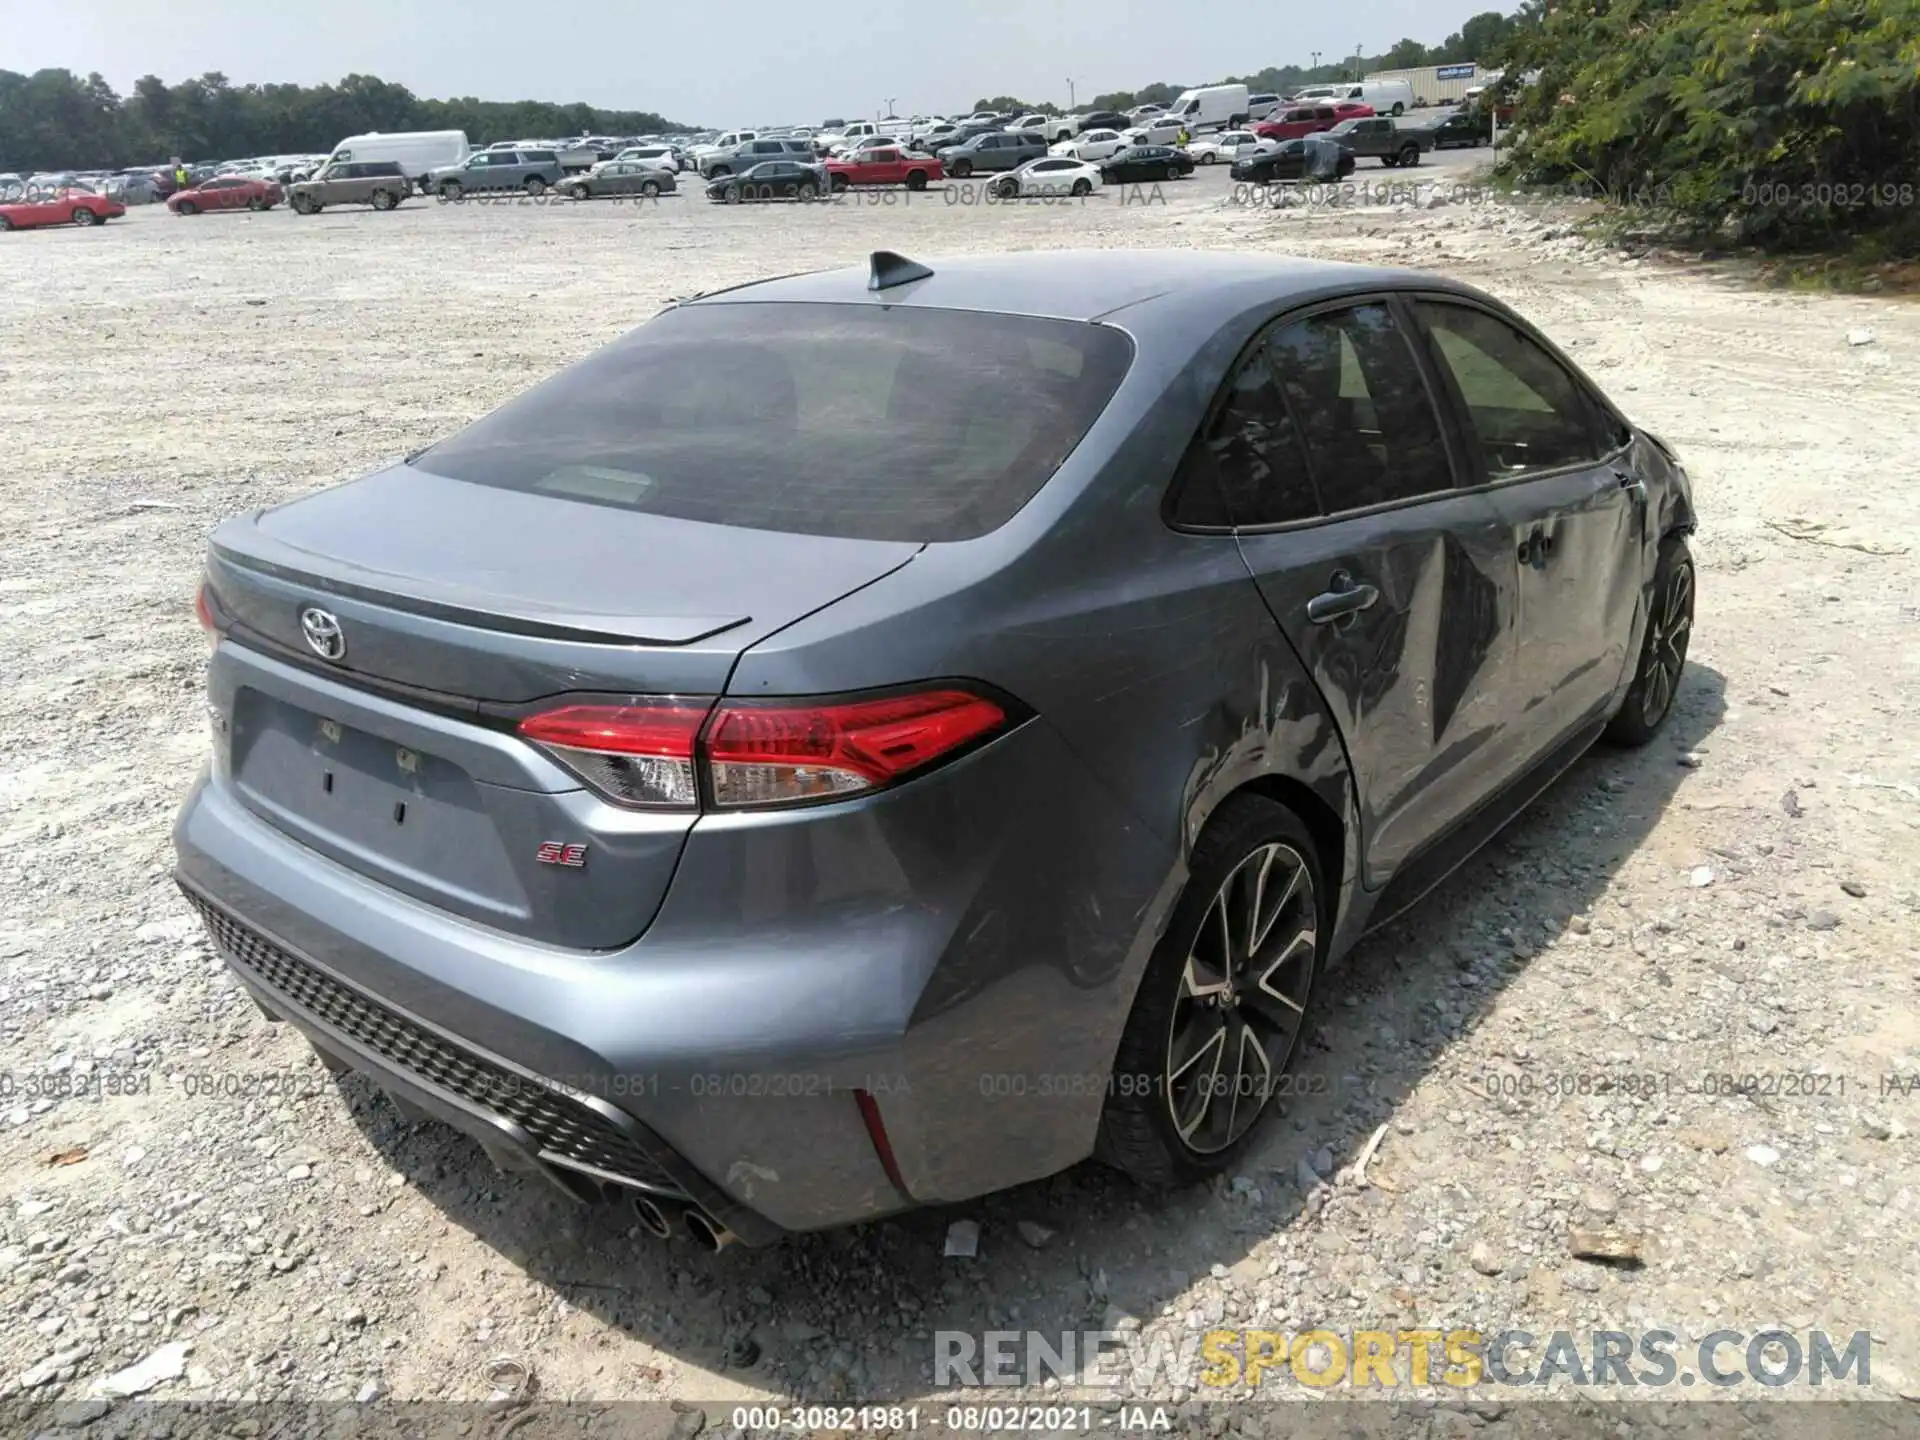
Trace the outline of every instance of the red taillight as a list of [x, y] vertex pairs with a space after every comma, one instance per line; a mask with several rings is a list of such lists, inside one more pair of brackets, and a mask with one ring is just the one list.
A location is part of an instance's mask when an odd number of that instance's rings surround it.
[[634, 807], [691, 810], [699, 806], [702, 769], [713, 804], [725, 809], [777, 806], [854, 795], [890, 784], [1006, 727], [1008, 717], [1001, 704], [957, 688], [937, 690], [858, 701], [722, 703], [710, 710], [707, 703], [669, 696], [621, 705], [574, 705], [528, 717], [517, 728], [610, 799]]
[[823, 704], [721, 705], [701, 746], [716, 804], [723, 808], [776, 805], [856, 793], [889, 783], [1003, 726], [1007, 716], [998, 704], [979, 696], [954, 689], [871, 700]]
[[204, 580], [195, 593], [194, 609], [197, 620], [207, 635], [209, 643], [217, 643], [219, 636], [219, 626], [208, 598], [208, 588]]
[[671, 697], [622, 705], [573, 705], [529, 717], [518, 725], [519, 734], [541, 745], [610, 799], [636, 808], [697, 809], [698, 791], [695, 767], [695, 742], [711, 706], [706, 702], [686, 702]]

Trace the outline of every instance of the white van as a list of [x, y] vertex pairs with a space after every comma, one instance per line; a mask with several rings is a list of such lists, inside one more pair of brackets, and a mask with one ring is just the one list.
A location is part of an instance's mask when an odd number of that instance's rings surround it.
[[1249, 120], [1250, 90], [1244, 83], [1204, 87], [1183, 92], [1166, 111], [1163, 118], [1177, 121], [1192, 135], [1245, 126]]
[[327, 164], [374, 161], [400, 163], [405, 174], [424, 190], [432, 170], [462, 163], [472, 151], [464, 131], [445, 131], [372, 133], [350, 136], [338, 143], [328, 158]]
[[1298, 92], [1293, 99], [1303, 102], [1313, 101], [1356, 102], [1370, 106], [1377, 114], [1398, 117], [1413, 107], [1415, 97], [1410, 81], [1400, 79], [1342, 83], [1310, 86]]

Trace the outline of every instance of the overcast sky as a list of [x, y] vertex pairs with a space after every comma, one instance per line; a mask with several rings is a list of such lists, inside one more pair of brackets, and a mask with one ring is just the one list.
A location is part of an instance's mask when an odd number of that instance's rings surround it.
[[234, 82], [322, 83], [359, 71], [404, 84], [421, 97], [582, 101], [601, 107], [652, 110], [678, 121], [709, 124], [814, 123], [829, 116], [871, 115], [891, 99], [901, 113], [952, 113], [986, 94], [1067, 104], [1069, 76], [1080, 100], [1161, 80], [1197, 82], [1277, 64], [1384, 50], [1403, 36], [1436, 45], [1473, 13], [1507, 6], [1488, 0], [1354, 0], [1340, 5], [1147, 3], [1142, 0], [976, 0], [964, 5], [796, 3], [792, 0], [708, 0], [677, 4], [547, 3], [517, 0], [0, 0], [0, 69], [98, 71], [123, 95], [140, 75], [154, 73], [171, 83], [217, 69]]

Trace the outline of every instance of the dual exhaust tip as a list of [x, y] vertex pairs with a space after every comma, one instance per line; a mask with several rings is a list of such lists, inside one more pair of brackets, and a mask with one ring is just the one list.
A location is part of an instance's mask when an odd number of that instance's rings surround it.
[[676, 1218], [685, 1234], [711, 1253], [717, 1253], [738, 1239], [731, 1231], [696, 1207], [658, 1200], [648, 1195], [636, 1193], [631, 1198], [632, 1207], [642, 1226], [650, 1233], [663, 1240], [674, 1236]]

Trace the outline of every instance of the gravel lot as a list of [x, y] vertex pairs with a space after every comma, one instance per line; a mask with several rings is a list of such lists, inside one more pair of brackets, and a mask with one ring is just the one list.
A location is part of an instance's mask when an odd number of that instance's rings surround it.
[[[1904, 302], [1756, 292], [1738, 272], [1595, 252], [1548, 213], [1482, 204], [1241, 207], [1210, 173], [1151, 196], [985, 207], [935, 192], [798, 208], [522, 203], [176, 219], [149, 207], [99, 230], [9, 234], [0, 271], [0, 425], [15, 438], [0, 517], [0, 1396], [84, 1398], [101, 1377], [158, 1353], [157, 1397], [485, 1398], [511, 1356], [547, 1396], [711, 1401], [775, 1394], [898, 1401], [931, 1394], [931, 1330], [1375, 1326], [1760, 1330], [1772, 1324], [1874, 1334], [1873, 1391], [1920, 1397], [1920, 1102], [1882, 1079], [1920, 1077], [1920, 480], [1920, 313]], [[331, 1082], [292, 1030], [267, 1024], [213, 958], [169, 879], [168, 824], [203, 755], [202, 640], [189, 611], [204, 535], [219, 518], [346, 479], [444, 434], [683, 295], [783, 271], [858, 261], [881, 245], [913, 255], [1066, 246], [1238, 247], [1420, 264], [1480, 283], [1546, 326], [1636, 416], [1679, 447], [1697, 482], [1701, 606], [1691, 667], [1669, 735], [1642, 754], [1594, 753], [1436, 897], [1332, 977], [1309, 1070], [1327, 1092], [1299, 1102], [1230, 1185], [1156, 1201], [1091, 1168], [968, 1207], [717, 1258], [645, 1237], [615, 1212], [573, 1215], [444, 1128], [410, 1129], [364, 1084]], [[1644, 1238], [1638, 1269], [1570, 1258], [1568, 1224], [1608, 1223]], [[942, 1258], [952, 1220], [979, 1222], [977, 1258]], [[1590, 1093], [1597, 1078], [1646, 1076], [1651, 1093]], [[1759, 1076], [1763, 1094], [1717, 1095], [1718, 1077]], [[1352, 1164], [1380, 1125], [1386, 1133], [1360, 1186]]]

